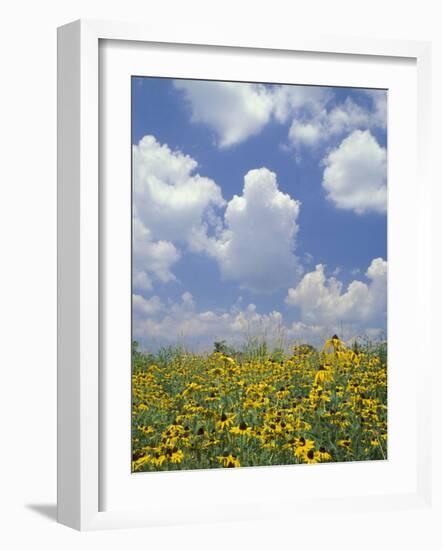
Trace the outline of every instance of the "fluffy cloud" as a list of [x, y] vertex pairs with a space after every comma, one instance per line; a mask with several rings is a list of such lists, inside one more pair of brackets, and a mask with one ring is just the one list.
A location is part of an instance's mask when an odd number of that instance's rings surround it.
[[144, 226], [140, 219], [135, 216], [133, 222], [133, 284], [136, 289], [144, 290], [148, 290], [152, 288], [152, 278], [164, 283], [176, 279], [171, 270], [172, 266], [177, 263], [180, 258], [180, 253], [176, 247], [170, 242], [162, 240], [153, 241], [150, 230]]
[[373, 136], [368, 130], [362, 131], [356, 130], [343, 140], [338, 147], [330, 152], [323, 160], [325, 167], [322, 184], [327, 193], [327, 198], [333, 202], [338, 208], [350, 210], [360, 213], [371, 211], [383, 213], [387, 208], [387, 153], [385, 148], [381, 147]]
[[241, 142], [249, 137], [258, 133], [266, 125], [270, 118], [273, 106], [271, 96], [264, 86], [258, 84], [206, 81], [175, 80], [174, 84], [177, 89], [183, 91], [185, 96], [191, 107], [193, 121], [207, 124], [215, 133], [220, 147], [228, 147]]
[[318, 109], [299, 115], [295, 112], [289, 131], [289, 142], [296, 151], [303, 147], [313, 147], [327, 143], [341, 136], [352, 132], [358, 129], [363, 130], [379, 127], [386, 128], [386, 92], [380, 92], [368, 96], [373, 99], [371, 108], [363, 107], [347, 97], [346, 100], [330, 108]]
[[386, 90], [364, 90], [364, 93], [370, 97], [373, 106], [371, 119], [373, 125], [384, 129], [387, 127], [388, 115], [388, 98]]
[[315, 271], [306, 274], [295, 288], [290, 288], [285, 302], [290, 306], [295, 306], [299, 308], [302, 322], [325, 326], [342, 323], [363, 326], [384, 326], [386, 314], [387, 280], [387, 262], [380, 258], [375, 258], [365, 273], [370, 282], [366, 283], [356, 280], [352, 281], [344, 292], [343, 284], [334, 277], [327, 278], [322, 264], [317, 265]]
[[224, 204], [220, 188], [210, 179], [194, 173], [197, 167], [196, 161], [190, 157], [179, 152], [174, 152], [166, 145], [159, 144], [153, 136], [145, 136], [133, 149], [133, 236], [134, 270], [133, 282], [136, 289], [145, 290], [152, 288], [152, 279], [165, 283], [175, 279], [171, 270], [181, 257], [181, 253], [175, 243], [197, 248], [200, 241], [205, 239], [208, 227], [207, 216], [216, 217], [210, 209]]
[[293, 146], [297, 146], [299, 144], [310, 146], [316, 145], [323, 137], [324, 135], [319, 124], [311, 123], [301, 123], [297, 121], [293, 121], [292, 125], [290, 126], [289, 133], [289, 139]]
[[328, 87], [287, 85], [279, 86], [280, 85], [271, 87], [271, 96], [273, 104], [273, 112], [275, 119], [279, 122], [284, 123], [293, 118], [303, 120], [319, 118], [325, 111], [326, 103], [334, 96]]
[[294, 322], [286, 328], [285, 333], [286, 339], [293, 344], [306, 344], [306, 343], [321, 347], [327, 339], [334, 334], [340, 333], [342, 327], [333, 326], [327, 325], [329, 326], [305, 323], [301, 321]]
[[180, 343], [193, 349], [211, 349], [214, 341], [219, 340], [226, 340], [232, 344], [239, 346], [251, 338], [266, 338], [270, 345], [277, 345], [280, 340], [282, 321], [282, 314], [276, 310], [266, 314], [258, 313], [254, 304], [250, 304], [242, 309], [234, 305], [230, 310], [222, 312], [206, 311], [198, 311], [192, 295], [186, 291], [178, 302], [164, 306], [156, 295], [149, 300], [137, 295], [133, 295], [134, 323], [134, 338], [149, 348], [155, 348], [165, 344], [173, 344]]
[[294, 276], [300, 275], [300, 264], [294, 253], [296, 237], [298, 230], [297, 220], [300, 209], [300, 203], [278, 189], [276, 174], [264, 168], [249, 171], [244, 178], [244, 187], [242, 196], [234, 196], [227, 206], [224, 217], [225, 228], [218, 240], [212, 240], [207, 251], [218, 259], [222, 275], [225, 279], [239, 281], [242, 286], [258, 292], [272, 291], [288, 284]]
[[289, 146], [297, 152], [306, 147], [315, 147], [357, 129], [372, 129], [376, 127], [385, 129], [387, 120], [387, 92], [383, 90], [361, 90], [369, 99], [369, 106], [364, 102], [360, 105], [350, 98], [337, 102], [333, 90], [328, 87], [292, 85], [269, 85], [229, 82], [176, 80], [174, 84], [177, 89], [182, 91], [191, 109], [192, 121], [206, 124], [216, 135], [218, 147], [225, 148], [237, 144], [260, 132], [272, 119], [282, 124], [290, 122], [288, 137]]
[[133, 192], [134, 216], [148, 229], [153, 240], [161, 239], [166, 241], [185, 242], [191, 243], [205, 228], [205, 217], [207, 210], [210, 206], [223, 206], [224, 202], [219, 186], [212, 180], [194, 173], [197, 167], [197, 162], [192, 158], [179, 152], [174, 152], [166, 145], [159, 144], [153, 136], [145, 136], [139, 143], [133, 147]]
[[324, 110], [325, 105], [332, 95], [329, 89], [324, 87], [273, 85], [269, 85], [229, 82], [176, 80], [174, 84], [177, 89], [182, 91], [191, 108], [193, 122], [203, 123], [213, 130], [217, 138], [217, 142], [220, 148], [228, 147], [239, 143], [258, 133], [273, 119], [279, 122], [284, 123], [295, 117], [299, 120], [303, 118], [319, 119]]
[[[173, 344], [181, 344], [191, 350], [211, 350], [214, 341], [224, 340], [238, 349], [251, 340], [256, 342], [265, 341], [270, 348], [281, 347], [289, 349], [296, 343], [309, 343], [320, 347], [332, 334], [337, 333], [347, 341], [359, 336], [367, 335], [374, 339], [380, 338], [384, 333], [386, 299], [385, 292], [385, 275], [386, 265], [381, 258], [373, 261], [367, 273], [371, 277], [370, 284], [358, 283], [368, 288], [368, 292], [361, 289], [357, 292], [349, 289], [344, 294], [326, 279], [313, 283], [315, 292], [320, 291], [318, 298], [320, 302], [312, 314], [301, 315], [304, 319], [289, 323], [285, 322], [283, 315], [280, 311], [276, 310], [261, 314], [253, 303], [243, 306], [239, 302], [226, 311], [199, 310], [190, 292], [184, 292], [179, 301], [165, 304], [156, 296], [146, 299], [140, 295], [133, 295], [133, 335], [143, 346], [151, 350], [155, 350], [162, 345]], [[309, 312], [312, 304], [317, 300], [311, 297], [305, 301], [305, 283], [297, 298], [303, 294], [303, 313]], [[322, 287], [330, 287], [324, 292], [320, 292]], [[311, 274], [307, 274], [303, 280], [308, 279]], [[330, 296], [326, 296], [328, 289]]]
[[[205, 253], [217, 260], [223, 278], [240, 282], [241, 286], [260, 292], [268, 292], [289, 284], [300, 272], [299, 262], [294, 253], [296, 237], [298, 230], [297, 220], [300, 207], [299, 202], [279, 191], [275, 174], [265, 168], [248, 171], [244, 179], [244, 187], [242, 196], [235, 196], [226, 204], [219, 188], [213, 180], [194, 174], [197, 164], [194, 159], [157, 142], [153, 136], [146, 136], [133, 148], [134, 178], [134, 210], [133, 231], [134, 253], [134, 288], [139, 291], [152, 289], [154, 279], [164, 283], [175, 279], [171, 268], [179, 261], [182, 253], [177, 246], [188, 248], [193, 251]], [[223, 217], [220, 209], [225, 206]]]
[[133, 294], [132, 299], [132, 310], [135, 318], [142, 318], [155, 315], [159, 312], [163, 310], [164, 306], [159, 297], [155, 295], [148, 299], [139, 294]]

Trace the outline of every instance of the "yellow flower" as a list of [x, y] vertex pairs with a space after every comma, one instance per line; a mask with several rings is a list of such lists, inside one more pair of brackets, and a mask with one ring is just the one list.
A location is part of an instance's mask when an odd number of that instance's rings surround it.
[[238, 458], [235, 455], [231, 454], [225, 454], [217, 457], [218, 460], [225, 468], [240, 467], [240, 462]]
[[313, 450], [315, 449], [310, 449], [305, 453], [303, 454], [301, 458], [305, 463], [312, 464], [320, 462], [320, 456], [319, 452]]
[[325, 353], [329, 353], [331, 351], [339, 351], [345, 349], [345, 345], [343, 343], [338, 337], [337, 335], [333, 335], [330, 339], [325, 342], [323, 350]]
[[201, 447], [202, 449], [206, 449], [210, 447], [218, 445], [220, 443], [220, 439], [210, 438], [202, 442]]
[[139, 471], [145, 464], [149, 464], [150, 462], [151, 456], [148, 454], [146, 454], [140, 458], [132, 462], [133, 471]]
[[271, 440], [266, 442], [265, 439], [261, 438], [261, 441], [263, 441], [261, 444], [262, 447], [266, 449], [274, 449], [278, 446], [277, 445], [275, 440]]
[[346, 439], [342, 439], [337, 442], [338, 445], [348, 450], [351, 450], [351, 442], [349, 438], [344, 438]]
[[153, 427], [151, 426], [145, 426], [139, 425], [138, 424], [137, 429], [146, 435], [154, 432], [155, 431]]
[[329, 381], [333, 378], [332, 371], [328, 368], [325, 366], [321, 366], [318, 370], [315, 376], [314, 383], [314, 384], [319, 385], [323, 384], [324, 382]]
[[[141, 354], [134, 359], [132, 378], [132, 471], [191, 469], [209, 465], [220, 467], [259, 466], [274, 464], [330, 462], [339, 459], [370, 460], [384, 456], [387, 445], [387, 381], [386, 354], [377, 356], [376, 346], [348, 349], [335, 335], [327, 341], [323, 352], [309, 346], [298, 346], [291, 357], [285, 356], [276, 361], [270, 359], [271, 355], [261, 356], [239, 352], [230, 358], [220, 353], [193, 354], [182, 352], [165, 359], [151, 360], [154, 355]], [[337, 434], [332, 447], [319, 446], [333, 434]]]
[[150, 463], [155, 466], [162, 466], [162, 465], [167, 459], [166, 455], [157, 453], [155, 455], [150, 458]]
[[228, 427], [233, 424], [234, 418], [235, 418], [235, 414], [228, 414], [222, 413], [221, 417], [220, 417], [219, 421], [216, 422], [216, 426], [218, 430], [222, 430], [226, 427]]
[[183, 460], [184, 456], [184, 454], [182, 450], [178, 449], [173, 449], [171, 454], [170, 457], [170, 462], [175, 463], [179, 463]]
[[313, 449], [315, 444], [313, 440], [306, 439], [302, 436], [298, 438], [295, 438], [295, 446], [294, 453], [296, 457], [301, 458], [308, 452]]
[[240, 422], [239, 426], [235, 426], [230, 429], [230, 432], [234, 434], [243, 435], [251, 435], [252, 433], [252, 428], [248, 426], [247, 426], [245, 422]]
[[213, 392], [211, 392], [205, 399], [206, 402], [208, 402], [220, 400], [220, 397], [218, 396]]
[[321, 446], [318, 451], [319, 458], [321, 462], [333, 460], [331, 454], [327, 451], [325, 447]]

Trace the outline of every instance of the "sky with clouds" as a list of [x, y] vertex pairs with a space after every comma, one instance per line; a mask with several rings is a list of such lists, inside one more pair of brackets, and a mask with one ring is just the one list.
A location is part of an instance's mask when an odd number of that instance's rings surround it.
[[316, 344], [335, 333], [348, 340], [355, 336], [384, 337], [386, 332], [387, 274], [387, 92], [380, 90], [132, 77], [133, 236], [133, 337], [145, 348], [154, 350], [163, 345], [179, 343], [196, 350], [211, 349], [214, 340], [225, 340], [237, 346], [250, 336], [262, 336], [275, 345], [305, 342]]

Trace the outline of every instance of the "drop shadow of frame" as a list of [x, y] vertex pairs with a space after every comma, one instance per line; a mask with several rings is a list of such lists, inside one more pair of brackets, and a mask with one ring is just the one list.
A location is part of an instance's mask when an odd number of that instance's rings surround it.
[[25, 504], [25, 508], [34, 512], [52, 521], [57, 521], [57, 504], [42, 504], [38, 503], [36, 504], [32, 503], [30, 504]]

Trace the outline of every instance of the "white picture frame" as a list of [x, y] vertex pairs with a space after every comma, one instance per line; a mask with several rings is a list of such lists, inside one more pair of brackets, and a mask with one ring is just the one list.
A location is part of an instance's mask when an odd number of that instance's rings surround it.
[[[335, 37], [313, 39], [299, 36], [268, 44], [264, 38], [246, 38], [227, 35], [206, 37], [202, 28], [200, 35], [188, 36], [185, 30], [167, 37], [160, 31], [140, 25], [113, 22], [77, 21], [60, 28], [58, 32], [58, 356], [58, 522], [82, 530], [141, 526], [210, 520], [215, 518], [202, 502], [199, 515], [192, 512], [181, 517], [160, 510], [156, 513], [143, 508], [125, 508], [102, 511], [100, 501], [101, 466], [100, 399], [100, 299], [100, 225], [99, 160], [100, 150], [99, 49], [101, 40], [210, 46], [292, 51], [339, 55], [408, 58], [415, 60], [417, 68], [417, 136], [419, 227], [418, 243], [419, 247], [418, 300], [420, 311], [431, 312], [431, 263], [430, 230], [431, 188], [428, 167], [431, 107], [429, 94], [430, 64], [430, 43]], [[428, 506], [431, 499], [430, 403], [424, 390], [429, 381], [431, 364], [430, 360], [420, 366], [419, 382], [416, 386], [417, 408], [417, 489], [409, 494], [395, 493], [353, 498], [345, 497], [332, 504], [344, 510], [357, 506], [362, 510]], [[252, 502], [242, 515], [235, 510], [221, 519], [258, 517], [265, 512], [261, 502]], [[421, 346], [430, 349], [431, 327], [429, 313], [423, 322]], [[300, 511], [298, 505], [281, 497], [278, 515]], [[313, 504], [317, 509], [330, 507], [330, 501], [317, 497]], [[304, 500], [302, 505], [306, 510], [310, 504]], [[184, 472], [175, 475], [186, 476], [193, 474]]]

